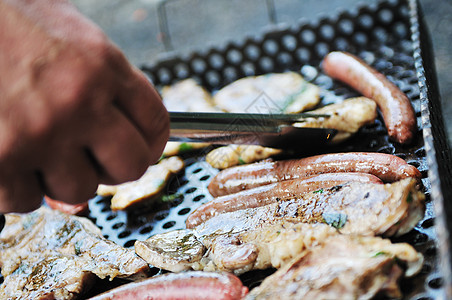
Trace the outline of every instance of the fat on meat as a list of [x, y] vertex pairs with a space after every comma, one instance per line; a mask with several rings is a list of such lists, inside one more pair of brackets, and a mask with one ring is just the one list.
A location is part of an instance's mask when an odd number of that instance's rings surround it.
[[[290, 262], [265, 279], [260, 285], [252, 290], [245, 298], [246, 300], [257, 299], [338, 299], [370, 299], [378, 294], [385, 295], [391, 299], [398, 299], [403, 296], [399, 288], [398, 281], [403, 275], [409, 277], [420, 271], [423, 261], [423, 256], [407, 243], [392, 244], [389, 240], [378, 237], [365, 237], [346, 235], [336, 235], [328, 238], [322, 243], [304, 251]], [[401, 261], [407, 263], [406, 271], [404, 266], [397, 263]]]
[[260, 207], [241, 210], [220, 214], [193, 228], [174, 231], [155, 235], [144, 241], [136, 241], [135, 246], [136, 253], [152, 265], [169, 271], [178, 272], [189, 269], [210, 271], [219, 270], [240, 274], [254, 269], [277, 268], [289, 261], [302, 251], [323, 240], [328, 236], [337, 234], [398, 236], [409, 231], [422, 219], [425, 210], [423, 194], [418, 190], [414, 179], [405, 179], [391, 184], [379, 184], [349, 183], [305, 194]]
[[6, 225], [0, 236], [0, 266], [4, 281], [0, 288], [0, 299], [76, 299], [85, 293], [95, 281], [96, 278], [120, 278], [136, 280], [148, 277], [150, 270], [148, 264], [135, 254], [133, 250], [124, 248], [104, 238], [99, 228], [86, 218], [67, 215], [46, 207], [42, 207], [35, 211], [27, 214], [6, 214]]

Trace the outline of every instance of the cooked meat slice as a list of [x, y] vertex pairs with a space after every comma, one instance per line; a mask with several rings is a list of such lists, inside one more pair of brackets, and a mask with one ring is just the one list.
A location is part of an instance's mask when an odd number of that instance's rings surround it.
[[51, 257], [45, 257], [41, 259], [38, 257], [31, 263], [27, 261], [22, 262], [16, 270], [12, 274], [8, 275], [0, 288], [0, 299], [74, 299], [81, 298], [85, 292], [91, 288], [96, 281], [96, 276], [92, 273], [83, 270], [83, 265], [76, 261], [66, 256], [58, 256], [57, 254]]
[[117, 185], [98, 185], [97, 194], [103, 196], [113, 196], [111, 200], [111, 210], [122, 210], [149, 200], [154, 197], [159, 196], [165, 187], [172, 175], [181, 171], [184, 167], [184, 163], [182, 159], [176, 156], [174, 156], [169, 158], [163, 159], [157, 164], [150, 166], [142, 177], [137, 180]]
[[209, 93], [193, 79], [186, 79], [169, 86], [163, 87], [161, 91], [163, 102], [168, 111], [195, 112], [210, 112], [221, 111], [213, 105], [213, 101]]
[[331, 140], [334, 142], [340, 142], [348, 138], [358, 131], [362, 126], [373, 123], [377, 116], [377, 108], [376, 104], [373, 100], [363, 97], [359, 97], [357, 98], [351, 98], [339, 103], [328, 105], [318, 109], [310, 111], [310, 113], [326, 115], [330, 117], [308, 118], [306, 121], [294, 124], [295, 127], [306, 127], [323, 128], [338, 129], [338, 134]]
[[281, 153], [283, 150], [253, 145], [230, 145], [217, 148], [209, 152], [206, 157], [206, 160], [212, 167], [220, 169], [225, 169], [233, 166], [250, 163], [269, 158], [270, 157]]
[[214, 102], [216, 106], [227, 112], [266, 113], [270, 113], [274, 112], [281, 113], [297, 113], [315, 107], [320, 100], [320, 89], [316, 86], [305, 81], [300, 74], [293, 72], [276, 74], [268, 74], [254, 77], [248, 77], [240, 79], [220, 89], [213, 97]]
[[[207, 270], [224, 270], [239, 274], [249, 270], [276, 267], [291, 259], [308, 245], [329, 235], [336, 234], [335, 228], [343, 234], [380, 235], [399, 235], [411, 230], [423, 216], [424, 211], [423, 194], [416, 189], [416, 180], [406, 179], [392, 184], [349, 183], [331, 188], [312, 192], [297, 197], [285, 199], [269, 205], [220, 214], [215, 216], [191, 230], [186, 230], [154, 236], [143, 242], [137, 241], [135, 247], [136, 253], [152, 265], [172, 271], [179, 271], [184, 269]], [[182, 256], [175, 251], [167, 251], [167, 249], [184, 249]]]
[[[317, 224], [293, 223], [280, 218], [278, 223], [273, 224], [265, 223], [260, 226], [256, 224], [239, 224], [243, 226], [228, 227], [229, 231], [219, 230], [215, 232], [201, 233], [194, 230], [179, 230], [155, 235], [144, 241], [136, 241], [135, 246], [136, 253], [153, 266], [174, 272], [179, 272], [184, 270], [225, 271], [241, 274], [254, 269], [265, 269], [271, 267], [279, 267], [291, 259], [307, 247], [325, 238], [325, 236], [337, 234], [336, 229], [324, 224]], [[175, 251], [166, 251], [173, 248]]]
[[277, 202], [288, 198], [292, 198], [308, 192], [315, 191], [350, 182], [377, 183], [383, 183], [380, 179], [373, 175], [365, 173], [351, 173], [326, 173], [304, 178], [283, 181], [245, 190], [232, 194], [217, 197], [194, 210], [188, 217], [186, 221], [187, 228], [192, 228], [198, 225], [214, 216], [222, 213], [235, 211], [240, 209], [244, 209], [258, 207]]
[[337, 235], [328, 238], [320, 244], [304, 251], [292, 261], [264, 280], [261, 285], [252, 290], [245, 299], [336, 299], [339, 294], [341, 299], [370, 299], [379, 293], [384, 294], [390, 298], [402, 298], [397, 282], [404, 273], [403, 266], [398, 266], [398, 261], [409, 266], [405, 275], [412, 275], [420, 271], [424, 259], [410, 244], [392, 244], [389, 240], [376, 237], [361, 237], [342, 235]]
[[373, 174], [381, 179], [385, 182], [391, 182], [410, 177], [420, 180], [421, 174], [417, 168], [409, 164], [401, 158], [390, 154], [367, 152], [344, 152], [319, 155], [298, 159], [275, 161], [264, 161], [252, 164], [234, 167], [223, 170], [216, 175], [209, 184], [208, 188], [211, 195], [215, 197], [223, 195], [235, 193], [239, 191], [280, 181], [306, 177], [323, 173], [348, 172], [356, 172]]
[[139, 299], [146, 299], [161, 300], [176, 299], [229, 300], [241, 300], [248, 292], [248, 288], [243, 285], [239, 278], [229, 273], [201, 272], [195, 271], [176, 274], [172, 273], [156, 276], [143, 281], [131, 283], [122, 286], [90, 299], [93, 300], [105, 300], [114, 299], [118, 300]]
[[102, 278], [125, 278], [134, 280], [146, 277], [150, 271], [147, 263], [136, 255], [133, 250], [126, 249], [104, 238], [98, 228], [86, 218], [67, 215], [45, 207], [28, 214], [6, 214], [6, 225], [0, 236], [0, 265], [5, 281], [0, 287], [0, 299], [19, 296], [23, 298], [39, 299], [58, 298], [70, 299], [82, 293], [85, 286], [95, 276]]
[[192, 151], [193, 151], [205, 148], [211, 145], [212, 144], [206, 143], [201, 143], [179, 142], [167, 142], [167, 143], [163, 151], [162, 156], [164, 158], [178, 155]]

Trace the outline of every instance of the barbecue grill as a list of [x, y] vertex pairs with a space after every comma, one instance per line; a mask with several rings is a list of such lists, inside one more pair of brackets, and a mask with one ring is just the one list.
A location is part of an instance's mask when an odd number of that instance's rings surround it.
[[[357, 55], [389, 78], [411, 99], [416, 112], [419, 131], [414, 142], [407, 147], [389, 141], [381, 116], [372, 124], [361, 129], [356, 136], [343, 144], [315, 150], [315, 153], [358, 151], [380, 152], [397, 155], [421, 170], [423, 187], [427, 200], [427, 210], [424, 218], [413, 231], [392, 241], [409, 243], [425, 256], [425, 264], [420, 274], [401, 283], [402, 292], [407, 299], [427, 299], [452, 298], [452, 286], [449, 233], [452, 229], [452, 205], [443, 197], [452, 194], [452, 161], [444, 128], [429, 36], [423, 21], [418, 1], [414, 0], [383, 1], [370, 5], [363, 5], [310, 22], [303, 22], [290, 26], [275, 24], [258, 35], [187, 54], [172, 52], [156, 62], [141, 67], [157, 87], [171, 84], [186, 78], [194, 78], [204, 87], [212, 92], [242, 77], [276, 72], [291, 71], [300, 72], [307, 80], [321, 87], [321, 106], [359, 95], [355, 91], [323, 74], [320, 68], [320, 61], [329, 51], [344, 50]], [[147, 239], [151, 235], [185, 227], [185, 220], [188, 214], [200, 205], [212, 199], [207, 190], [207, 183], [219, 172], [204, 161], [205, 150], [183, 155], [187, 166], [183, 173], [173, 179], [166, 191], [171, 201], [160, 202], [139, 211], [110, 211], [110, 198], [96, 197], [89, 201], [90, 210], [89, 217], [99, 226], [106, 237], [126, 247], [133, 247], [134, 241]], [[252, 288], [275, 270], [252, 271], [241, 276], [243, 283]], [[165, 44], [170, 51], [171, 45], [163, 1], [160, 10], [160, 18]], [[276, 20], [271, 1], [267, 1], [270, 19]], [[307, 155], [313, 149], [306, 149], [293, 156]], [[160, 274], [161, 270], [155, 269], [155, 274]]]

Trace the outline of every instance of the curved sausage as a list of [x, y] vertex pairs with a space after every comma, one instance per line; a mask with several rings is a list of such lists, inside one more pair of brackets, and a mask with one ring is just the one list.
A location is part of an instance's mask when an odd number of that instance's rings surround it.
[[222, 300], [238, 300], [243, 298], [248, 292], [248, 288], [244, 286], [238, 277], [229, 273], [219, 273], [211, 272], [191, 271], [193, 272], [174, 273], [170, 273], [150, 278], [149, 279], [124, 285], [92, 298], [90, 300], [106, 300], [114, 299], [118, 300], [133, 299], [146, 299], [163, 300], [178, 299], [185, 300], [189, 299], [198, 300]]
[[246, 165], [238, 166], [223, 170], [216, 175], [209, 184], [208, 189], [212, 196], [217, 197], [223, 195], [230, 194], [255, 187], [286, 180], [301, 178], [321, 173], [354, 172], [373, 174], [385, 182], [391, 182], [399, 180], [403, 178], [411, 177], [415, 178], [419, 181], [422, 176], [420, 172], [414, 166], [410, 165], [400, 158], [394, 155], [381, 153], [363, 152], [346, 152], [320, 155], [299, 159], [279, 161], [267, 161]]
[[328, 54], [324, 59], [322, 63], [322, 67], [326, 74], [349, 85], [367, 97], [373, 99], [377, 104], [382, 113], [390, 138], [395, 141], [402, 144], [410, 143], [415, 135], [417, 126], [415, 113], [410, 101], [402, 91], [382, 74], [368, 65], [359, 58], [349, 53], [336, 51]]
[[353, 181], [365, 183], [383, 183], [379, 178], [371, 174], [350, 172], [352, 173], [329, 173], [314, 175], [309, 177], [283, 181], [266, 185], [235, 193], [218, 197], [200, 206], [189, 215], [186, 221], [186, 227], [190, 229], [219, 214], [244, 209], [258, 207], [277, 202], [284, 199], [296, 197], [305, 193], [331, 187]]

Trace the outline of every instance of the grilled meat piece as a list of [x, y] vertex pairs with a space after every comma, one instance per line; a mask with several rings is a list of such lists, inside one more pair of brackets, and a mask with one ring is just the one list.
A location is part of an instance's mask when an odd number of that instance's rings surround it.
[[90, 299], [91, 300], [105, 300], [114, 299], [118, 300], [139, 299], [147, 299], [160, 300], [177, 299], [186, 300], [190, 299], [207, 300], [241, 300], [248, 292], [248, 288], [243, 285], [239, 278], [229, 273], [202, 272], [196, 271], [177, 273], [170, 273], [150, 278], [146, 280], [127, 284]]
[[[370, 299], [379, 293], [384, 294], [390, 298], [398, 298], [402, 296], [397, 283], [398, 279], [404, 274], [408, 277], [418, 273], [421, 269], [423, 261], [423, 256], [415, 251], [413, 247], [406, 243], [392, 244], [389, 240], [376, 237], [362, 237], [342, 235], [337, 235], [328, 238], [320, 244], [304, 251], [293, 260], [268, 277], [257, 287], [251, 291], [245, 299], [338, 299]], [[406, 271], [402, 270], [405, 266], [396, 264], [401, 262], [407, 267]]]
[[142, 177], [137, 180], [124, 183], [117, 185], [106, 185], [100, 184], [97, 190], [97, 194], [103, 196], [113, 196], [111, 200], [111, 210], [123, 210], [152, 199], [160, 195], [167, 184], [172, 175], [176, 174], [184, 168], [184, 162], [180, 157], [174, 156], [169, 158], [163, 159], [157, 164], [150, 166], [142, 176]]
[[192, 228], [211, 218], [212, 217], [221, 213], [230, 212], [242, 209], [252, 208], [262, 206], [286, 199], [295, 197], [305, 193], [327, 188], [348, 182], [379, 183], [383, 183], [379, 178], [370, 174], [349, 172], [351, 173], [326, 173], [304, 178], [283, 181], [257, 187], [231, 194], [218, 197], [200, 206], [189, 215], [186, 221], [186, 228]]
[[237, 80], [222, 88], [213, 96], [213, 100], [216, 106], [227, 112], [266, 113], [297, 113], [314, 107], [320, 102], [320, 90], [317, 86], [307, 82], [303, 78], [300, 74], [293, 72], [286, 72], [247, 77]]
[[338, 132], [331, 141], [335, 143], [341, 142], [349, 138], [359, 130], [363, 126], [367, 124], [372, 124], [375, 120], [377, 116], [377, 111], [375, 102], [370, 99], [362, 97], [353, 98], [347, 99], [340, 103], [331, 104], [315, 110], [310, 111], [309, 113], [325, 115], [329, 117], [309, 118], [302, 122], [293, 124], [296, 127], [329, 128], [338, 130]]
[[385, 182], [392, 182], [403, 178], [412, 177], [420, 180], [421, 174], [416, 168], [397, 156], [383, 153], [361, 152], [345, 152], [319, 155], [298, 159], [279, 161], [265, 161], [248, 165], [238, 166], [223, 170], [213, 178], [208, 187], [210, 194], [215, 197], [223, 195], [235, 193], [239, 191], [280, 181], [306, 177], [323, 173], [346, 172], [356, 172], [373, 174], [381, 179]]
[[233, 166], [250, 163], [269, 158], [269, 157], [280, 154], [283, 150], [266, 147], [264, 147], [257, 145], [230, 145], [217, 148], [209, 152], [206, 156], [206, 160], [212, 167], [220, 169], [225, 169]]
[[168, 111], [197, 112], [211, 112], [220, 111], [220, 109], [216, 108], [211, 97], [210, 93], [201, 86], [193, 79], [186, 79], [172, 85], [163, 87], [161, 93], [163, 102]]
[[204, 270], [224, 270], [238, 274], [254, 269], [262, 269], [270, 267], [279, 267], [316, 241], [323, 240], [325, 236], [337, 234], [335, 228], [343, 234], [380, 235], [392, 236], [405, 233], [412, 229], [423, 216], [425, 207], [423, 201], [424, 195], [416, 189], [416, 179], [405, 179], [391, 184], [349, 183], [327, 189], [316, 191], [292, 198], [285, 199], [265, 206], [225, 213], [215, 216], [191, 230], [187, 229], [156, 235], [143, 242], [137, 241], [134, 246], [137, 254], [154, 266], [176, 272], [187, 269]]
[[0, 267], [5, 280], [0, 287], [0, 298], [47, 299], [72, 299], [82, 294], [95, 277], [104, 278], [125, 278], [133, 280], [147, 277], [149, 270], [149, 266], [131, 250], [119, 246], [103, 237], [100, 231], [92, 222], [85, 218], [67, 215], [45, 207], [28, 214], [6, 214], [6, 225], [0, 236]]

